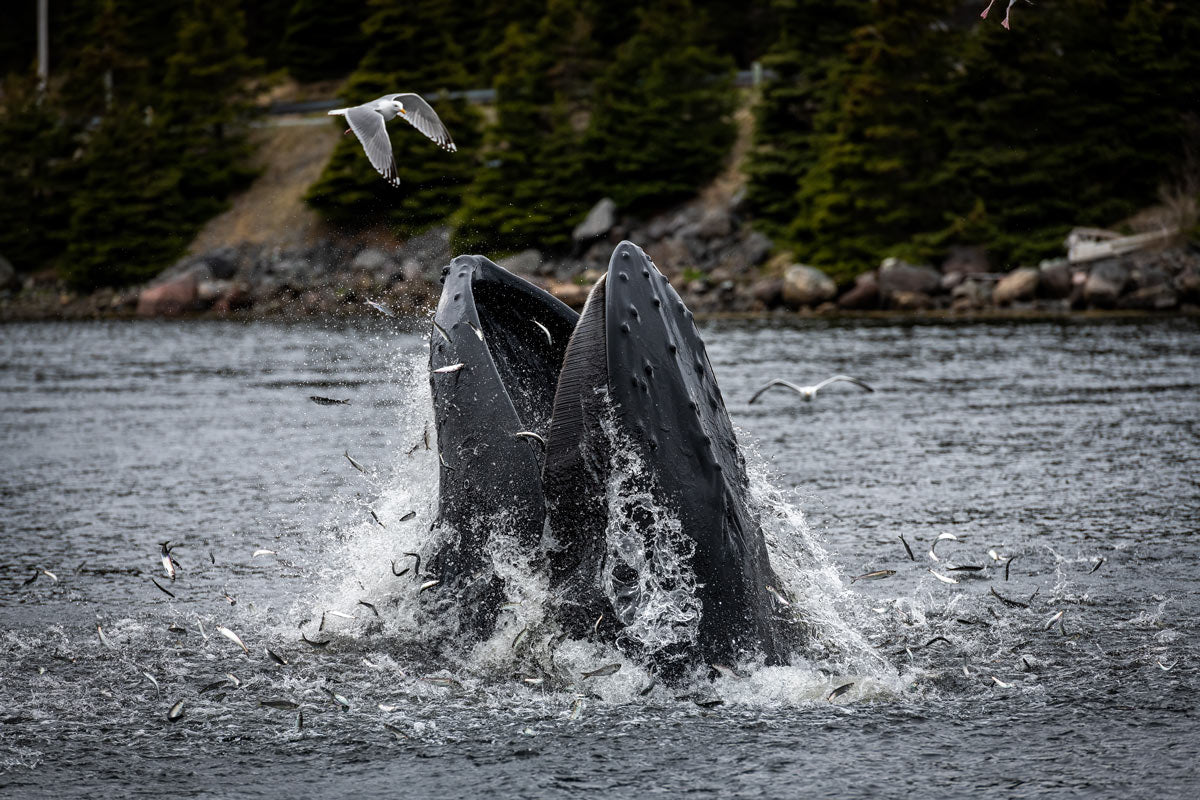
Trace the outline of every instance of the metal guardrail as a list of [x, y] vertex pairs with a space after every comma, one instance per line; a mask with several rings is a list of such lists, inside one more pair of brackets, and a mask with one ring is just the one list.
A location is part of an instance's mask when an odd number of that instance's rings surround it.
[[[266, 109], [266, 114], [277, 115], [314, 114], [350, 104], [348, 102], [336, 98], [307, 101], [273, 104]], [[464, 99], [473, 104], [493, 104], [496, 100], [496, 90], [489, 88], [484, 88], [440, 93], [428, 96], [432, 101], [444, 95], [450, 99]], [[751, 69], [737, 71], [734, 80], [734, 86], [744, 88], [760, 85], [765, 79], [775, 77], [772, 71], [764, 69], [756, 62]]]

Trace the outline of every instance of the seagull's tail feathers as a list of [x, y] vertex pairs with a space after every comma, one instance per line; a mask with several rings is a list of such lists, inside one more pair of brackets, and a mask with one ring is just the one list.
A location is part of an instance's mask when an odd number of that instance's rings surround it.
[[326, 112], [330, 115], [334, 115], [345, 116], [350, 109], [348, 108], [343, 108], [339, 109], [336, 109]]

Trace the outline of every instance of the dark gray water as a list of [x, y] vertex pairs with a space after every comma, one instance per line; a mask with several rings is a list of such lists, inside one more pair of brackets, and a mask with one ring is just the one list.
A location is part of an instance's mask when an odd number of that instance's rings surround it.
[[[473, 652], [449, 659], [434, 652], [411, 614], [417, 583], [391, 575], [424, 540], [436, 496], [436, 456], [422, 445], [428, 410], [424, 340], [384, 328], [215, 323], [111, 323], [0, 325], [0, 789], [7, 796], [574, 796], [593, 789], [610, 796], [676, 795], [898, 797], [1195, 797], [1200, 606], [1200, 327], [1194, 319], [1128, 323], [921, 326], [712, 324], [703, 330], [727, 404], [749, 452], [755, 489], [787, 588], [816, 626], [817, 637], [786, 669], [737, 665], [742, 678], [696, 675], [688, 686], [644, 690], [650, 676], [633, 662], [613, 676], [583, 680], [580, 673], [617, 657], [597, 644], [566, 641], [556, 657], [566, 676], [529, 685], [530, 663], [513, 656], [513, 635], [540, 623], [539, 583], [525, 581], [511, 627]], [[875, 394], [837, 385], [806, 405], [782, 390], [746, 404], [765, 375], [810, 383], [836, 371], [867, 379]], [[158, 543], [170, 539], [180, 568], [173, 583], [164, 573]], [[898, 570], [890, 579], [852, 583], [849, 577], [878, 569]], [[352, 399], [350, 406], [316, 406], [311, 394]], [[259, 706], [264, 698], [298, 702], [299, 712]], [[219, 624], [240, 635], [251, 655], [215, 630]], [[166, 711], [182, 698], [185, 717], [171, 724]], [[230, 672], [240, 681], [200, 693]], [[855, 686], [830, 703], [825, 696], [848, 681]]]

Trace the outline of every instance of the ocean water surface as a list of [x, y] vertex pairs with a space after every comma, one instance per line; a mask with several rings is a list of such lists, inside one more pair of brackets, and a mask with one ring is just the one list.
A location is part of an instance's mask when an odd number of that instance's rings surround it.
[[[750, 465], [753, 493], [788, 593], [815, 633], [790, 666], [722, 665], [665, 686], [643, 665], [596, 641], [551, 642], [536, 567], [512, 552], [496, 556], [510, 572], [513, 609], [491, 640], [453, 651], [414, 609], [423, 577], [410, 553], [428, 554], [439, 470], [427, 386], [427, 334], [419, 323], [104, 322], [0, 325], [0, 795], [18, 797], [578, 796], [715, 795], [745, 797], [1197, 797], [1200, 600], [1200, 323], [1192, 318], [1140, 320], [962, 324], [709, 322], [700, 329]], [[772, 377], [810, 384], [837, 372], [868, 380], [875, 393], [837, 384], [808, 404], [777, 388], [749, 406], [754, 389]], [[165, 540], [178, 566], [170, 579], [161, 558]], [[612, 675], [582, 676], [612, 662], [622, 666]], [[881, 569], [896, 572], [879, 580], [852, 579]], [[317, 406], [311, 394], [351, 402]]]

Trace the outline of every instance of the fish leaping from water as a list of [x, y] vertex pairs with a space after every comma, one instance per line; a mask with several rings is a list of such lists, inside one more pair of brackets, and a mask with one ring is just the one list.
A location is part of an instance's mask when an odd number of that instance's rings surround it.
[[771, 381], [759, 388], [749, 400], [749, 404], [755, 403], [762, 394], [772, 387], [779, 386], [790, 390], [800, 395], [801, 399], [807, 402], [812, 401], [819, 390], [835, 382], [848, 382], [856, 385], [869, 393], [875, 390], [865, 383], [855, 378], [843, 375], [835, 375], [815, 385], [809, 386], [800, 386], [787, 381], [777, 379]]
[[387, 95], [359, 106], [330, 110], [329, 115], [345, 116], [349, 127], [347, 133], [353, 131], [361, 143], [370, 162], [391, 185], [398, 187], [400, 183], [391, 143], [385, 123], [399, 116], [445, 150], [452, 152], [456, 151], [456, 147], [448, 131], [434, 110], [425, 100], [415, 93], [400, 93]]

